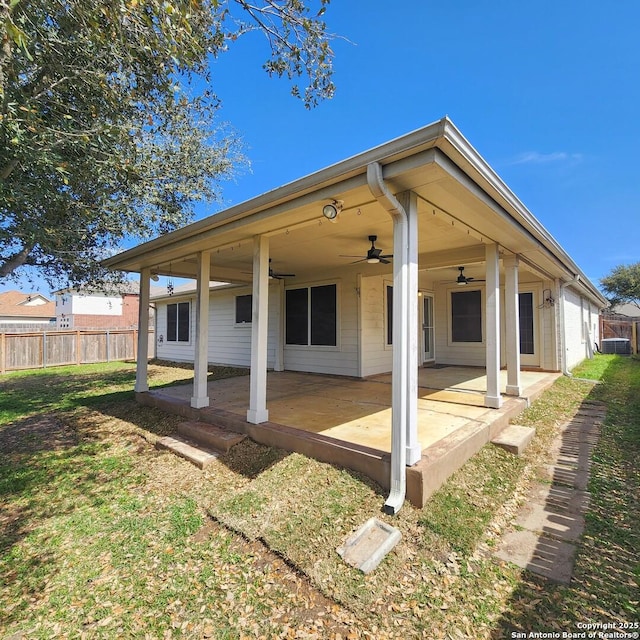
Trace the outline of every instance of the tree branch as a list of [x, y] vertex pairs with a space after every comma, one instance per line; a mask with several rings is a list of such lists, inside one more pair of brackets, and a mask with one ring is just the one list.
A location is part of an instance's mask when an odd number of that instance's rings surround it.
[[25, 264], [30, 253], [33, 247], [29, 246], [25, 246], [23, 249], [6, 259], [4, 263], [0, 267], [0, 278], [4, 278], [10, 275], [14, 271]]

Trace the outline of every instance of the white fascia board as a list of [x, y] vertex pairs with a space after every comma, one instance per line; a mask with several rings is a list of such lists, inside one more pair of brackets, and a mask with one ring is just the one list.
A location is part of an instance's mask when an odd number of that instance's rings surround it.
[[282, 211], [281, 205], [312, 194], [315, 199], [321, 197], [320, 192], [357, 176], [363, 176], [358, 182], [366, 183], [366, 168], [372, 161], [386, 164], [390, 161], [403, 158], [423, 149], [433, 146], [442, 135], [445, 120], [443, 119], [360, 154], [354, 156], [316, 172], [198, 221], [104, 260], [103, 263], [107, 268], [127, 270], [127, 264], [138, 260], [148, 253], [158, 253], [160, 249], [180, 243], [184, 245], [188, 244], [188, 240], [222, 227], [227, 227], [233, 223], [243, 222], [247, 218], [265, 212], [267, 216], [276, 215]]
[[508, 214], [542, 244], [564, 267], [568, 275], [572, 276], [579, 275], [584, 290], [589, 296], [602, 305], [606, 305], [607, 301], [580, 268], [553, 237], [482, 157], [450, 120], [445, 120], [444, 138], [450, 142], [454, 150], [461, 157], [452, 159], [465, 173], [468, 167], [477, 175], [469, 175], [477, 184], [484, 183], [483, 189], [497, 201], [506, 204]]

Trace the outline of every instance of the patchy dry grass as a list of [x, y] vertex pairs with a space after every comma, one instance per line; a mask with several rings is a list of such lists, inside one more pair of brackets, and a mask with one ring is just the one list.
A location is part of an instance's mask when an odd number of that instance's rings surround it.
[[[0, 637], [137, 638], [494, 638], [509, 637], [514, 628], [529, 631], [574, 630], [577, 621], [630, 621], [637, 619], [640, 521], [638, 506], [640, 362], [612, 356], [599, 386], [562, 378], [518, 420], [537, 427], [537, 437], [524, 458], [515, 458], [488, 446], [449, 480], [421, 511], [407, 505], [391, 522], [402, 530], [403, 540], [372, 575], [365, 576], [342, 563], [334, 548], [371, 515], [387, 518], [379, 511], [385, 496], [378, 486], [357, 474], [245, 440], [204, 473], [181, 460], [152, 447], [157, 437], [173, 431], [179, 419], [135, 404], [131, 390], [134, 374], [132, 365], [116, 364], [4, 376], [0, 381]], [[587, 397], [607, 402], [610, 411], [594, 459], [592, 506], [577, 561], [577, 581], [570, 587], [554, 587], [514, 567], [493, 561], [487, 552], [526, 494], [527, 484], [560, 423], [570, 418]], [[190, 378], [189, 370], [160, 363], [150, 367], [152, 385], [161, 386]]]

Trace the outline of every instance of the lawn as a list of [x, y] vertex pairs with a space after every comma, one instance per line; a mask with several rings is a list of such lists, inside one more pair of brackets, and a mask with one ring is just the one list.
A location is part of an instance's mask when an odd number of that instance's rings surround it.
[[[637, 621], [640, 574], [640, 361], [618, 356], [602, 356], [574, 373], [578, 379], [562, 378], [517, 420], [537, 427], [537, 436], [524, 457], [516, 458], [488, 445], [462, 468], [419, 510], [407, 504], [394, 519], [380, 514], [385, 492], [361, 475], [245, 440], [204, 472], [154, 447], [157, 437], [173, 432], [179, 418], [136, 404], [132, 392], [135, 368], [125, 363], [62, 368], [5, 375], [0, 380], [0, 637], [5, 638], [511, 638], [513, 631], [576, 630], [577, 622], [623, 623]], [[590, 508], [571, 587], [558, 587], [492, 558], [490, 549], [509, 522], [560, 423], [570, 418], [585, 399], [604, 401], [609, 409], [600, 442], [593, 455]], [[402, 531], [402, 541], [373, 574], [366, 576], [343, 564], [335, 550], [352, 530], [373, 515], [386, 519]], [[151, 387], [189, 380], [190, 371], [161, 362], [150, 366]], [[212, 375], [235, 375], [237, 370], [216, 370]], [[580, 379], [600, 377], [598, 386]]]

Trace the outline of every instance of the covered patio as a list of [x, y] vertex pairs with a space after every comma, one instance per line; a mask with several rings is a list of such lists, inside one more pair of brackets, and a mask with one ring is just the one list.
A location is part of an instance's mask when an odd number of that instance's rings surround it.
[[[140, 394], [140, 401], [195, 419], [244, 433], [261, 443], [282, 448], [362, 472], [388, 489], [391, 445], [391, 373], [363, 379], [293, 372], [270, 372], [267, 376], [267, 399], [270, 421], [255, 426], [246, 421], [246, 411], [250, 397], [250, 378], [246, 376], [208, 382], [209, 407], [197, 409], [189, 406], [193, 385], [181, 385]], [[420, 368], [418, 376], [418, 438], [421, 449], [421, 459], [407, 470], [407, 496], [412, 503], [422, 506], [430, 494], [472, 455], [493, 438], [521, 411], [556, 380], [559, 374], [536, 371], [522, 371], [522, 394], [518, 398], [506, 396], [500, 409], [485, 407], [486, 375], [483, 368], [450, 366]], [[505, 392], [507, 381], [506, 371], [501, 371], [501, 393]]]

